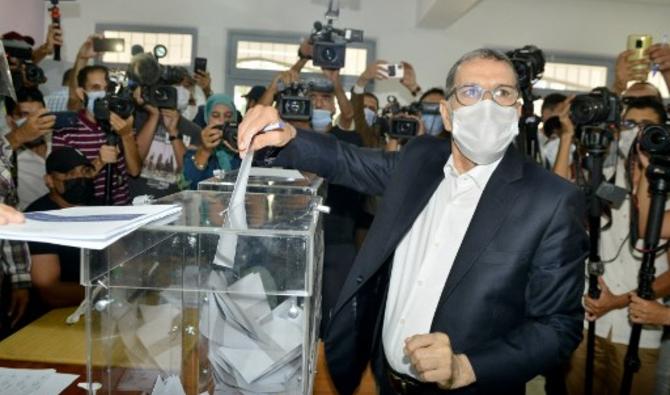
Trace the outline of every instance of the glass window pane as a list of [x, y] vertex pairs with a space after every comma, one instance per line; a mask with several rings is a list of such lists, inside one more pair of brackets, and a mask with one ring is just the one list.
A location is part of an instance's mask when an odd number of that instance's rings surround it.
[[535, 84], [535, 88], [545, 89], [583, 91], [589, 91], [596, 87], [605, 86], [607, 82], [607, 67], [603, 66], [548, 62], [545, 66], [545, 71], [541, 80]]
[[168, 50], [168, 56], [160, 61], [162, 64], [171, 65], [181, 65], [185, 66], [190, 65], [192, 61], [193, 43], [193, 37], [191, 34], [169, 33], [159, 33], [135, 31], [103, 31], [104, 36], [112, 38], [117, 37], [125, 39], [125, 50], [121, 53], [105, 53], [103, 56], [103, 62], [107, 63], [126, 64], [130, 62], [131, 56], [131, 49], [133, 45], [141, 45], [146, 52], [151, 52], [156, 45], [160, 44], [165, 45]]

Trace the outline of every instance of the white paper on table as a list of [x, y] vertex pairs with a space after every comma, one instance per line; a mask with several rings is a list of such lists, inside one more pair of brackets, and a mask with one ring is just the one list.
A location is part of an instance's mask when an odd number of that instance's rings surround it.
[[81, 248], [96, 249], [102, 249], [146, 224], [168, 217], [174, 216], [181, 211], [181, 206], [175, 205], [147, 205], [145, 206], [84, 206], [40, 212], [28, 213], [27, 216], [36, 215], [42, 216], [42, 220], [27, 218], [24, 224], [6, 225], [0, 228], [0, 239], [40, 242]]
[[47, 395], [58, 394], [66, 388], [79, 377], [78, 375], [57, 373], [55, 369], [43, 369], [39, 370], [31, 369], [18, 369], [0, 368], [0, 395], [7, 395], [23, 394], [30, 395]]
[[252, 167], [250, 171], [250, 176], [257, 177], [262, 177], [277, 178], [289, 181], [304, 180], [305, 178], [300, 171], [292, 169], [272, 168]]

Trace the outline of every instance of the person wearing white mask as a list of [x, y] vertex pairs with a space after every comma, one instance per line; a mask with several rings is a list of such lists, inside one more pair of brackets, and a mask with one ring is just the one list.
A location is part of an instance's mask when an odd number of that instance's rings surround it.
[[516, 71], [509, 58], [495, 49], [479, 49], [463, 55], [450, 69], [446, 86], [447, 97], [440, 106], [443, 123], [452, 134], [452, 140], [425, 135], [413, 139], [399, 152], [386, 152], [345, 145], [326, 135], [296, 129], [287, 123], [277, 130], [258, 133], [280, 118], [275, 108], [255, 107], [239, 126], [238, 147], [242, 156], [268, 146], [280, 147], [264, 159], [273, 165], [291, 167], [318, 173], [330, 181], [373, 195], [384, 195], [374, 221], [347, 278], [322, 334], [330, 373], [340, 394], [353, 394], [369, 361], [381, 394], [436, 394], [456, 389], [453, 393], [484, 394], [524, 394], [526, 381], [568, 359], [581, 337], [583, 310], [581, 303], [584, 264], [588, 249], [588, 238], [584, 228], [585, 206], [583, 193], [575, 186], [529, 161], [511, 144], [517, 133], [521, 109]]
[[[609, 165], [606, 158], [603, 172], [605, 179], [631, 192], [620, 207], [611, 207], [611, 213], [600, 221], [604, 224], [610, 221], [611, 225], [603, 228], [600, 235], [600, 252], [606, 268], [599, 280], [602, 295], [596, 300], [584, 294], [584, 303], [587, 313], [584, 327], [592, 320], [596, 320], [596, 330], [594, 372], [594, 394], [609, 394], [618, 392], [622, 378], [624, 366], [623, 362], [629, 343], [632, 325], [629, 318], [630, 293], [637, 289], [639, 272], [643, 254], [632, 246], [641, 247], [644, 233], [636, 230], [645, 228], [649, 200], [648, 195], [649, 185], [639, 160], [636, 140], [647, 125], [663, 123], [668, 119], [662, 105], [654, 97], [641, 97], [629, 101], [622, 114], [621, 127], [611, 145]], [[634, 376], [632, 394], [653, 394], [656, 368], [663, 332], [662, 326], [649, 325], [642, 328], [639, 346], [641, 368]], [[570, 362], [566, 381], [569, 393], [579, 393], [583, 390], [587, 340], [583, 340]], [[657, 298], [670, 295], [670, 285], [667, 280], [658, 278], [652, 285]], [[668, 271], [667, 255], [659, 253], [655, 259], [656, 275], [661, 276]], [[634, 201], [630, 196], [637, 191], [638, 200]], [[665, 232], [661, 237], [666, 238], [670, 232]], [[637, 213], [631, 222], [631, 213]]]
[[97, 171], [97, 175], [94, 180], [95, 188], [95, 197], [100, 200], [104, 200], [105, 194], [106, 164], [107, 160], [116, 156], [114, 151], [118, 151], [118, 160], [113, 165], [114, 175], [112, 181], [112, 200], [114, 205], [124, 205], [130, 203], [130, 197], [128, 183], [129, 176], [134, 177], [140, 174], [142, 163], [138, 150], [133, 127], [133, 115], [126, 119], [121, 118], [118, 114], [111, 112], [110, 117], [111, 132], [117, 135], [120, 143], [116, 146], [107, 145], [107, 136], [95, 118], [94, 111], [95, 101], [106, 96], [109, 80], [109, 70], [102, 65], [87, 66], [88, 60], [100, 55], [93, 50], [93, 39], [98, 36], [93, 35], [87, 38], [79, 50], [70, 82], [70, 101], [67, 107], [73, 111], [78, 111], [76, 123], [53, 131], [52, 148], [68, 147], [81, 150]]

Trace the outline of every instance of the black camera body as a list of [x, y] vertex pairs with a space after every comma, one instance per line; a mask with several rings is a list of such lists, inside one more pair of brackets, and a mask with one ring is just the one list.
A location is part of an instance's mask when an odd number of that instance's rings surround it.
[[149, 105], [162, 109], [171, 109], [176, 110], [178, 103], [177, 90], [174, 86], [168, 85], [157, 85], [153, 86], [145, 86], [142, 90], [142, 99]]
[[237, 143], [238, 131], [238, 124], [235, 122], [228, 122], [223, 124], [214, 126], [214, 128], [222, 131], [222, 138], [220, 146], [224, 146], [224, 142], [226, 142], [232, 147], [237, 147], [238, 141]]
[[313, 65], [328, 69], [335, 70], [343, 68], [345, 64], [346, 47], [347, 43], [356, 42], [362, 42], [364, 34], [362, 30], [348, 29], [341, 30], [334, 27], [332, 18], [324, 25], [318, 21], [314, 23], [314, 29], [310, 37], [310, 42], [313, 43]]
[[124, 119], [129, 118], [133, 113], [135, 109], [134, 103], [129, 91], [125, 89], [121, 89], [119, 92], [109, 93], [103, 98], [96, 100], [94, 104], [94, 116], [97, 121], [109, 121], [112, 112]]
[[31, 61], [25, 61], [24, 64], [25, 68], [24, 69], [25, 77], [27, 81], [35, 85], [39, 85], [45, 83], [46, 83], [47, 79], [45, 75], [44, 70], [35, 64]]
[[506, 53], [514, 65], [518, 78], [518, 82], [522, 91], [531, 88], [533, 83], [541, 78], [544, 71], [545, 63], [544, 53], [537, 47], [533, 45], [527, 45], [522, 48], [513, 50]]
[[652, 156], [659, 156], [670, 157], [670, 125], [657, 124], [655, 125], [649, 125], [643, 130], [639, 141], [640, 149]]
[[285, 85], [282, 81], [278, 81], [278, 87], [279, 95], [278, 102], [279, 112], [282, 119], [298, 121], [308, 121], [312, 118], [313, 109], [311, 100], [308, 95], [314, 84], [313, 82], [300, 81]]
[[419, 121], [413, 118], [407, 117], [407, 115], [416, 116], [420, 116], [424, 111], [424, 105], [427, 113], [437, 111], [439, 114], [439, 104], [424, 104], [417, 102], [412, 103], [407, 106], [401, 106], [393, 95], [387, 98], [388, 103], [382, 113], [382, 117], [378, 118], [381, 132], [393, 138], [400, 139], [410, 139], [417, 136], [419, 129]]
[[180, 84], [183, 80], [188, 74], [188, 71], [183, 67], [160, 65], [160, 82], [165, 85], [175, 85]]
[[577, 128], [587, 126], [595, 126], [605, 124], [619, 124], [622, 108], [619, 98], [605, 87], [594, 88], [590, 93], [576, 96], [572, 102], [570, 109], [570, 118]]

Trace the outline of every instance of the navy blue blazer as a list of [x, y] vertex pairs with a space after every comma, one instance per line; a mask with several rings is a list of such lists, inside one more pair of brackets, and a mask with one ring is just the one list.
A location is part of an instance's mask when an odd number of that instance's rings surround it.
[[[568, 359], [581, 340], [584, 315], [581, 300], [584, 288], [584, 265], [588, 250], [588, 238], [584, 227], [585, 205], [583, 194], [572, 184], [526, 160], [514, 147], [510, 147], [486, 186], [453, 264], [432, 322], [432, 331], [449, 334], [454, 352], [467, 354], [476, 375], [476, 383], [453, 393], [484, 394], [523, 394], [527, 380]], [[343, 394], [353, 394], [370, 359], [377, 381], [382, 377], [381, 325], [393, 253], [444, 177], [443, 169], [451, 153], [451, 142], [428, 136], [415, 138], [397, 154], [356, 147], [340, 142], [331, 136], [300, 130], [295, 139], [280, 151], [273, 163], [316, 173], [335, 183], [372, 195], [383, 196], [372, 225], [343, 287], [335, 308], [331, 311], [324, 339], [328, 366], [337, 389]]]

